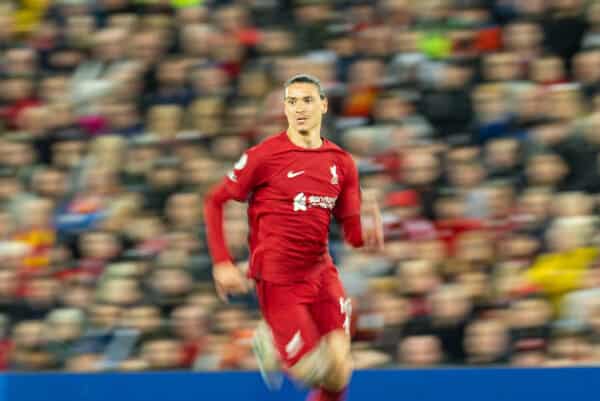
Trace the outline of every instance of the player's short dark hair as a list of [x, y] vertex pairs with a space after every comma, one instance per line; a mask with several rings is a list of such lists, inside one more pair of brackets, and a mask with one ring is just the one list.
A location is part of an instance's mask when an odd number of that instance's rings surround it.
[[307, 83], [312, 84], [316, 86], [318, 90], [320, 98], [323, 99], [325, 98], [325, 93], [322, 87], [319, 79], [314, 76], [307, 74], [299, 74], [294, 76], [293, 76], [287, 80], [284, 84], [284, 89], [291, 85], [295, 83]]

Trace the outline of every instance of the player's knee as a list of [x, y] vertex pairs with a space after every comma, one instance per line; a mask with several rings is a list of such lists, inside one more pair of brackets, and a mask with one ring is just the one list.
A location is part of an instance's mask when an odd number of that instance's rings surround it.
[[321, 387], [329, 391], [338, 392], [344, 390], [348, 386], [353, 371], [352, 364], [351, 360], [349, 359], [342, 364], [338, 365], [335, 370], [331, 370], [322, 382]]
[[335, 330], [330, 333], [325, 337], [324, 341], [326, 341], [328, 353], [330, 354], [331, 358], [335, 364], [341, 364], [350, 357], [350, 339], [344, 330]]
[[351, 377], [353, 368], [350, 350], [350, 339], [343, 330], [338, 330], [329, 334], [326, 338], [329, 355], [331, 361], [329, 370], [322, 383], [322, 387], [330, 391], [340, 391], [347, 387]]
[[296, 379], [312, 387], [322, 387], [331, 391], [339, 391], [346, 387], [350, 379], [352, 372], [352, 364], [350, 354], [350, 343], [349, 339], [343, 331], [336, 332], [331, 333], [322, 340], [317, 347], [308, 353], [289, 369], [290, 374]]
[[298, 361], [292, 366], [289, 369], [290, 375], [295, 379], [311, 387], [319, 387], [327, 375], [329, 371], [330, 362], [325, 343], [320, 343], [312, 350], [307, 353]]

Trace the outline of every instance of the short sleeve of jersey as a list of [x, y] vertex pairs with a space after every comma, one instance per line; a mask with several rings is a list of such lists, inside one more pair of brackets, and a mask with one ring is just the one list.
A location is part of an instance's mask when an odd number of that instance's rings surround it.
[[344, 177], [341, 185], [343, 185], [334, 210], [334, 215], [338, 221], [351, 216], [360, 215], [361, 210], [361, 195], [358, 171], [354, 160], [349, 156], [345, 159], [344, 168]]
[[234, 165], [232, 170], [226, 175], [226, 188], [236, 201], [245, 202], [253, 191], [255, 187], [260, 181], [261, 169], [258, 154], [254, 149], [250, 149], [244, 153]]

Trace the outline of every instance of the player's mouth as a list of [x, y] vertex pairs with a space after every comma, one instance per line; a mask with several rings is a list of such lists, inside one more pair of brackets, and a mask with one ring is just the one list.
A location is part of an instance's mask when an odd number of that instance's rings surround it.
[[308, 119], [307, 117], [298, 117], [296, 120], [299, 125], [301, 125], [305, 124]]

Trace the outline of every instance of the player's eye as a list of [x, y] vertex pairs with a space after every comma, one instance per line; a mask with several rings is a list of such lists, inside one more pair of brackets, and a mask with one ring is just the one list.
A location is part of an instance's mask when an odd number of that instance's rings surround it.
[[288, 99], [288, 104], [291, 104], [292, 105], [296, 103], [296, 100], [294, 99]]
[[312, 97], [306, 97], [308, 98], [304, 98], [305, 103], [312, 103], [313, 100]]

